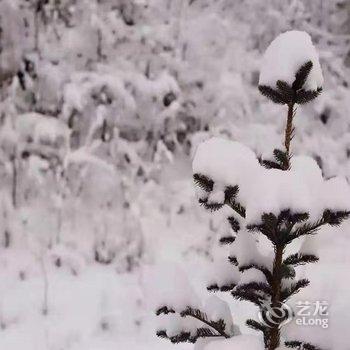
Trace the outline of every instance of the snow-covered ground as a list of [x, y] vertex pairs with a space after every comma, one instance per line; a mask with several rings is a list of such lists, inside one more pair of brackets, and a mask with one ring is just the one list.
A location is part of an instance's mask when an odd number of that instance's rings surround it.
[[[207, 299], [206, 286], [216, 272], [212, 260], [221, 253], [216, 240], [223, 230], [221, 214], [210, 215], [198, 206], [192, 178], [192, 161], [197, 145], [213, 136], [225, 137], [242, 143], [259, 156], [270, 156], [273, 149], [282, 145], [286, 107], [274, 105], [258, 93], [259, 71], [267, 45], [282, 32], [292, 29], [308, 31], [318, 53], [324, 78], [323, 93], [314, 103], [298, 107], [293, 151], [295, 155], [306, 154], [316, 159], [326, 179], [340, 174], [350, 180], [350, 58], [349, 54], [350, 26], [349, 1], [267, 0], [238, 1], [216, 0], [80, 0], [48, 1], [40, 7], [36, 1], [0, 0], [0, 242], [0, 350], [103, 350], [194, 349], [192, 344], [173, 345], [155, 336], [157, 325], [151, 291], [161, 282], [164, 267], [174, 265], [185, 273], [200, 301]], [[293, 300], [326, 300], [329, 305], [329, 328], [289, 326], [289, 331], [324, 344], [331, 350], [349, 350], [350, 335], [346, 328], [350, 320], [350, 285], [347, 277], [350, 266], [350, 224], [345, 223], [340, 230], [323, 229], [316, 239], [310, 238], [304, 244], [304, 249], [316, 249], [321, 261], [312, 266], [297, 268], [301, 277], [308, 276], [312, 284]], [[219, 295], [230, 303], [233, 322], [243, 333], [255, 334], [244, 326], [245, 319], [257, 317], [257, 309], [247, 302], [237, 302], [224, 295]], [[241, 341], [244, 348], [257, 345], [249, 336]], [[323, 83], [319, 71], [316, 83]]]

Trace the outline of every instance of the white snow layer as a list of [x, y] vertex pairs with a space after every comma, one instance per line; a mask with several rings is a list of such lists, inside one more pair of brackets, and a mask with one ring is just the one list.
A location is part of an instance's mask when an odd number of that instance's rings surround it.
[[290, 171], [284, 171], [273, 169], [266, 169], [260, 165], [254, 153], [248, 148], [238, 143], [219, 138], [211, 138], [198, 146], [193, 162], [193, 172], [202, 174], [212, 179], [216, 184], [220, 184], [222, 187], [239, 185], [239, 191], [237, 199], [246, 209], [246, 216], [247, 224], [254, 224], [260, 222], [262, 214], [267, 213], [279, 214], [282, 210], [290, 209], [294, 212], [306, 212], [310, 214], [310, 220], [318, 220], [325, 209], [338, 210], [350, 210], [350, 189], [346, 180], [341, 178], [323, 179], [321, 171], [315, 161], [308, 157], [293, 157], [291, 163], [292, 167]]
[[223, 339], [210, 341], [208, 342], [204, 341], [196, 345], [195, 350], [240, 350], [244, 349], [255, 350], [263, 350], [264, 348], [263, 342], [262, 338], [257, 336], [251, 335], [238, 335], [240, 336], [235, 336], [229, 339], [221, 340]]
[[178, 312], [184, 311], [187, 307], [199, 308], [201, 305], [198, 297], [192, 287], [185, 272], [177, 265], [170, 263], [164, 263], [163, 266], [159, 266], [158, 268], [154, 269], [145, 268], [143, 277], [147, 300], [150, 305], [151, 309], [156, 310], [164, 306], [166, 306]]
[[323, 81], [323, 77], [318, 55], [316, 50], [308, 33], [301, 31], [288, 31], [278, 36], [271, 42], [264, 55], [262, 62], [259, 83], [259, 85], [266, 85], [274, 88], [278, 80], [285, 81], [291, 85], [295, 79], [295, 75], [299, 68], [308, 61], [312, 61], [313, 66], [311, 71], [304, 86], [305, 90], [315, 90], [320, 87], [322, 87]]

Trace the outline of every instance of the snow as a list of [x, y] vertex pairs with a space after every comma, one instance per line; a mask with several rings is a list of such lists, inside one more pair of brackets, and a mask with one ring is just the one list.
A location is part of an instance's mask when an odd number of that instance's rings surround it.
[[270, 265], [269, 259], [260, 252], [257, 245], [256, 238], [252, 233], [245, 231], [247, 230], [241, 230], [237, 236], [234, 244], [230, 249], [231, 254], [236, 257], [240, 266], [245, 266], [254, 263], [265, 266], [269, 267]]
[[231, 185], [243, 183], [245, 177], [246, 181], [249, 182], [249, 174], [250, 174], [259, 168], [258, 161], [254, 153], [247, 147], [242, 144], [221, 138], [213, 137], [206, 141], [201, 143], [197, 148], [193, 161], [193, 172], [194, 174], [198, 173], [210, 177], [222, 185]]
[[[239, 143], [218, 138], [211, 138], [198, 146], [193, 162], [193, 172], [205, 175], [221, 186], [239, 186], [239, 192], [236, 200], [246, 207], [246, 224], [256, 224], [260, 222], [262, 214], [267, 213], [279, 214], [282, 210], [289, 209], [297, 213], [308, 212], [311, 220], [318, 221], [325, 209], [336, 210], [350, 210], [350, 188], [345, 178], [334, 178], [327, 180], [323, 180], [321, 171], [313, 159], [303, 156], [293, 158], [291, 171], [283, 171], [276, 169], [267, 169], [259, 165], [256, 157], [252, 151]], [[214, 192], [215, 199], [218, 194]]]
[[207, 286], [218, 284], [219, 288], [221, 286], [232, 284], [232, 283], [237, 284], [240, 279], [240, 274], [237, 269], [237, 268], [228, 262], [226, 256], [226, 260], [223, 256], [215, 258], [207, 272], [206, 275]]
[[211, 295], [207, 300], [203, 308], [204, 311], [207, 315], [209, 320], [214, 321], [219, 321], [220, 319], [224, 320], [226, 325], [225, 330], [226, 333], [232, 335], [234, 334], [234, 325], [230, 308], [227, 302], [226, 302], [215, 295]]
[[262, 61], [259, 81], [259, 85], [266, 85], [275, 88], [277, 80], [281, 80], [287, 82], [290, 86], [294, 81], [295, 75], [300, 67], [310, 60], [314, 64], [311, 71], [304, 86], [304, 90], [316, 90], [322, 87], [323, 81], [323, 77], [318, 55], [316, 50], [308, 33], [301, 31], [288, 31], [279, 35], [271, 42], [264, 55]]
[[[319, 199], [319, 186], [311, 186], [321, 171], [311, 158], [317, 159], [326, 178], [337, 176], [350, 177], [349, 143], [350, 83], [349, 78], [348, 9], [331, 1], [322, 3], [298, 0], [287, 5], [279, 1], [166, 1], [156, 0], [120, 1], [117, 7], [115, 1], [44, 1], [39, 14], [33, 7], [34, 1], [0, 0], [1, 47], [0, 72], [0, 348], [7, 350], [110, 350], [121, 349], [144, 350], [193, 350], [194, 344], [172, 344], [155, 336], [153, 320], [154, 310], [147, 306], [149, 299], [142, 273], [144, 265], [156, 270], [170, 259], [180, 266], [202, 306], [208, 295], [206, 274], [214, 261], [214, 277], [223, 269], [224, 281], [243, 277], [232, 265], [220, 266], [216, 253], [231, 247], [217, 247], [217, 237], [222, 234], [221, 220], [233, 211], [227, 206], [214, 214], [206, 213], [195, 200], [190, 159], [199, 143], [214, 136], [233, 140], [245, 145], [257, 155], [268, 154], [281, 143], [284, 126], [283, 109], [262, 98], [257, 89], [262, 54], [273, 39], [287, 28], [299, 28], [310, 33], [319, 53], [326, 84], [316, 102], [298, 109], [295, 138], [293, 142], [293, 169], [301, 175], [303, 185], [314, 189]], [[298, 267], [296, 272], [311, 278], [307, 297], [325, 298], [331, 305], [331, 326], [328, 331], [312, 328], [295, 331], [327, 349], [348, 350], [349, 283], [345, 277], [349, 268], [349, 224], [338, 228], [323, 228], [319, 235], [299, 242], [303, 251], [314, 251], [321, 256], [318, 265]], [[256, 318], [256, 309], [251, 305], [234, 301], [221, 292], [219, 297], [229, 303], [234, 323], [247, 333], [246, 318]], [[38, 127], [38, 134], [45, 135], [48, 130], [49, 146], [35, 143], [30, 149], [38, 152], [23, 160], [21, 151], [30, 145], [39, 119], [54, 121], [50, 127]], [[332, 207], [347, 201], [346, 182], [334, 179], [328, 190], [335, 197]], [[213, 200], [222, 200], [222, 190], [232, 179], [231, 175], [217, 181]], [[58, 124], [65, 125], [68, 147], [56, 147], [54, 140], [62, 131]], [[17, 166], [17, 204], [13, 204], [13, 165]], [[45, 287], [48, 280], [48, 314], [42, 315]], [[177, 99], [167, 108], [163, 102], [164, 95], [173, 92]], [[105, 121], [111, 137], [103, 143], [100, 136]], [[25, 91], [16, 75], [19, 71], [24, 74]], [[297, 170], [298, 154], [308, 154]], [[126, 24], [123, 16], [131, 18], [133, 23]], [[161, 272], [156, 285], [162, 285]], [[97, 252], [103, 261], [96, 261]], [[98, 30], [102, 35], [98, 44]]]
[[262, 338], [252, 335], [238, 335], [240, 336], [235, 336], [227, 340], [217, 340], [211, 341], [206, 345], [201, 348], [199, 347], [195, 349], [198, 350], [240, 350], [244, 349], [255, 350], [263, 350], [265, 347]]
[[153, 310], [157, 310], [162, 307], [165, 306], [178, 312], [182, 312], [189, 306], [195, 308], [200, 308], [200, 300], [191, 286], [185, 272], [180, 267], [170, 263], [164, 263], [163, 265], [155, 269], [144, 269], [143, 282], [149, 304]]

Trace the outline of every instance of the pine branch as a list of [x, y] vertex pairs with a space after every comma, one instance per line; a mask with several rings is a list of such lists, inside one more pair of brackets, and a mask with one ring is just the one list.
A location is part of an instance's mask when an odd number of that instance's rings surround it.
[[278, 149], [274, 149], [273, 154], [276, 160], [281, 166], [282, 170], [283, 169], [288, 165], [290, 160], [286, 152]]
[[285, 343], [286, 347], [291, 348], [297, 348], [297, 350], [322, 350], [322, 349], [316, 346], [309, 343], [305, 343], [300, 341], [286, 341]]
[[246, 322], [246, 325], [253, 330], [262, 332], [264, 337], [264, 342], [266, 349], [268, 346], [270, 336], [269, 332], [270, 330], [271, 329], [264, 324], [256, 321], [252, 319], [248, 319]]
[[297, 92], [295, 100], [295, 103], [299, 104], [299, 105], [308, 103], [309, 102], [318, 97], [322, 91], [322, 88], [320, 88], [316, 90], [301, 90]]
[[211, 329], [204, 327], [200, 328], [198, 328], [196, 333], [196, 337], [197, 339], [200, 338], [217, 337], [221, 337], [223, 336], [219, 334], [215, 334]]
[[237, 259], [236, 256], [229, 256], [228, 259], [231, 264], [235, 266], [238, 266], [239, 264]]
[[195, 343], [196, 339], [195, 337], [191, 337], [191, 333], [189, 332], [183, 331], [173, 336], [168, 336], [166, 330], [160, 330], [156, 332], [156, 334], [158, 337], [168, 339], [174, 344], [185, 342]]
[[315, 223], [306, 223], [300, 226], [295, 230], [291, 233], [287, 239], [286, 243], [289, 243], [295, 239], [305, 235], [313, 235], [317, 233], [319, 228], [325, 225], [335, 226], [339, 226], [344, 220], [348, 219], [350, 215], [350, 211], [339, 211], [333, 212], [330, 210], [325, 210], [322, 216], [322, 218]]
[[295, 253], [287, 257], [283, 262], [284, 264], [289, 265], [295, 266], [304, 265], [304, 264], [317, 262], [319, 259], [318, 257], [312, 254]]
[[229, 206], [238, 214], [243, 218], [247, 217], [246, 216], [246, 210], [241, 204], [237, 202], [233, 202], [232, 204], [231, 202]]
[[238, 202], [236, 200], [237, 195], [239, 191], [239, 187], [237, 185], [235, 186], [230, 186], [226, 187], [225, 192], [225, 203], [229, 206], [238, 214], [243, 218], [245, 218], [246, 211], [244, 207]]
[[287, 279], [291, 279], [295, 278], [296, 274], [295, 269], [291, 266], [287, 265], [283, 263], [282, 263], [281, 267], [281, 271], [280, 272], [281, 278]]
[[235, 237], [231, 235], [227, 236], [224, 236], [219, 239], [219, 243], [223, 245], [226, 245], [231, 244], [235, 241]]
[[[316, 90], [307, 90], [303, 89], [310, 72], [313, 66], [312, 61], [308, 61], [300, 67], [295, 75], [295, 79], [291, 87], [287, 82], [279, 80], [276, 83], [276, 89], [273, 89], [272, 87], [264, 85], [259, 85], [259, 90], [261, 94], [278, 104], [287, 104], [288, 106], [292, 106], [297, 103], [298, 104], [304, 104], [310, 102], [320, 94], [323, 88], [319, 88]], [[266, 166], [270, 166], [274, 168], [276, 166], [276, 162], [266, 161]], [[294, 129], [292, 127], [290, 131], [292, 136]]]
[[264, 275], [269, 284], [271, 285], [272, 281], [272, 274], [268, 268], [262, 265], [261, 265], [254, 263], [249, 263], [251, 264], [241, 265], [239, 267], [239, 271], [242, 272], [246, 271], [250, 269], [255, 269], [261, 271]]
[[163, 307], [158, 308], [155, 313], [156, 313], [157, 317], [158, 316], [162, 314], [176, 313], [175, 312], [173, 309], [166, 306], [161, 306]]
[[240, 225], [238, 221], [232, 216], [231, 216], [227, 218], [228, 222], [229, 222], [231, 227], [233, 231], [237, 233], [240, 229]]
[[292, 296], [300, 291], [300, 289], [307, 287], [309, 285], [310, 281], [306, 279], [301, 279], [294, 283], [289, 287], [288, 288], [284, 288], [281, 292], [281, 301], [283, 301], [283, 302]]
[[208, 193], [212, 191], [214, 186], [214, 181], [208, 177], [204, 175], [196, 173], [193, 176], [194, 181], [197, 186], [206, 192], [208, 192]]
[[287, 102], [281, 93], [275, 90], [269, 86], [263, 85], [259, 85], [258, 88], [261, 94], [266, 97], [273, 101], [274, 103], [281, 104], [286, 104]]
[[263, 160], [261, 161], [261, 165], [262, 165], [267, 169], [277, 169], [282, 170], [281, 165], [278, 163], [274, 161], [270, 160]]
[[231, 294], [234, 299], [248, 301], [254, 304], [259, 307], [263, 304], [263, 297], [257, 293], [249, 290], [238, 290], [240, 291], [235, 290], [231, 292]]
[[267, 296], [271, 296], [272, 294], [272, 290], [270, 286], [266, 283], [262, 282], [258, 282], [252, 281], [254, 282], [251, 282], [239, 285], [236, 287], [235, 291], [240, 292], [246, 292], [244, 291], [251, 292], [263, 293]]
[[220, 210], [224, 205], [223, 203], [211, 202], [208, 201], [208, 198], [202, 199], [200, 197], [199, 202], [205, 209], [206, 209], [212, 212]]
[[302, 65], [299, 69], [295, 75], [295, 79], [292, 85], [292, 89], [295, 91], [302, 89], [313, 66], [313, 65], [312, 61], [308, 61]]
[[218, 337], [222, 337], [223, 336], [219, 334], [215, 334], [211, 329], [204, 327], [200, 328], [198, 328], [195, 335], [191, 335], [191, 332], [185, 331], [181, 331], [180, 333], [173, 336], [168, 336], [166, 330], [160, 330], [156, 332], [156, 335], [161, 338], [168, 339], [174, 344], [185, 342], [194, 343], [200, 338]]
[[260, 224], [255, 224], [249, 225], [248, 224], [247, 229], [253, 232], [259, 232], [266, 236], [273, 244], [277, 244], [278, 240], [278, 238], [276, 235], [276, 230], [278, 222], [277, 217], [273, 214], [272, 213], [266, 214], [266, 213], [262, 215], [261, 219], [262, 223]]
[[262, 323], [256, 321], [252, 319], [248, 319], [246, 322], [246, 325], [251, 328], [257, 331], [260, 331], [264, 333], [264, 334], [268, 331], [268, 327]]
[[211, 292], [226, 292], [231, 291], [236, 287], [236, 283], [235, 282], [231, 282], [231, 283], [224, 284], [220, 286], [216, 283], [212, 284], [207, 287], [207, 290]]
[[194, 309], [188, 306], [185, 310], [180, 313], [180, 317], [185, 317], [189, 316], [194, 318], [202, 322], [212, 328], [220, 335], [226, 338], [230, 338], [230, 337], [225, 331], [226, 325], [223, 319], [221, 319], [217, 321], [210, 321], [205, 313], [202, 312], [198, 309]]
[[330, 210], [325, 210], [323, 214], [323, 218], [325, 222], [331, 226], [339, 226], [342, 222], [350, 217], [350, 211], [337, 211], [333, 212]]
[[283, 97], [284, 101], [287, 101], [284, 103], [293, 103], [295, 94], [293, 89], [288, 83], [284, 81], [278, 80], [276, 84], [277, 88], [279, 92]]
[[240, 188], [236, 185], [234, 186], [227, 186], [225, 189], [225, 203], [229, 205], [230, 205], [232, 201], [233, 203], [238, 193], [239, 189]]
[[278, 149], [274, 149], [273, 153], [274, 157], [275, 160], [262, 160], [262, 164], [265, 168], [270, 169], [276, 169], [283, 170], [288, 168], [289, 166], [290, 159], [286, 152]]

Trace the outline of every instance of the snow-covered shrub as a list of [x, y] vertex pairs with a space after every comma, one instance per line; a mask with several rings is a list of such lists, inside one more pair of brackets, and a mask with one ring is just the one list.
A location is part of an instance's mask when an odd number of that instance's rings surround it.
[[[231, 275], [222, 269], [218, 271], [217, 277], [211, 281], [207, 289], [214, 292], [228, 292], [235, 299], [251, 302], [259, 308], [259, 321], [252, 319], [246, 320], [248, 326], [262, 333], [263, 342], [259, 345], [259, 340], [252, 340], [227, 329], [231, 313], [214, 318], [192, 298], [167, 299], [162, 295], [164, 302], [157, 308], [156, 315], [169, 315], [176, 318], [176, 328], [172, 323], [159, 329], [157, 334], [174, 342], [195, 342], [200, 338], [222, 337], [234, 339], [227, 341], [209, 343], [204, 349], [240, 349], [244, 346], [251, 348], [273, 350], [284, 346], [301, 350], [319, 350], [322, 344], [313, 344], [297, 339], [288, 339], [288, 333], [281, 336], [281, 330], [292, 315], [286, 302], [303, 288], [307, 287], [310, 282], [307, 278], [298, 278], [296, 266], [318, 262], [318, 257], [312, 252], [306, 252], [296, 244], [309, 235], [315, 235], [326, 225], [337, 226], [350, 216], [350, 188], [345, 179], [339, 178], [324, 179], [321, 170], [314, 159], [303, 156], [292, 156], [291, 143], [295, 132], [293, 121], [296, 115], [296, 106], [310, 102], [318, 96], [322, 90], [323, 78], [317, 53], [308, 34], [304, 32], [292, 31], [281, 34], [270, 44], [264, 56], [259, 83], [260, 92], [274, 102], [287, 106], [287, 114], [283, 147], [274, 149], [272, 158], [265, 157], [258, 159], [254, 152], [240, 143], [220, 138], [211, 138], [198, 146], [193, 162], [194, 180], [198, 188], [199, 203], [211, 211], [217, 211], [228, 205], [233, 213], [227, 218], [232, 230], [220, 238], [220, 244], [230, 245], [229, 261], [232, 265]], [[199, 320], [203, 324], [194, 324], [181, 323], [181, 318]], [[185, 289], [182, 285], [179, 289], [180, 294]]]

